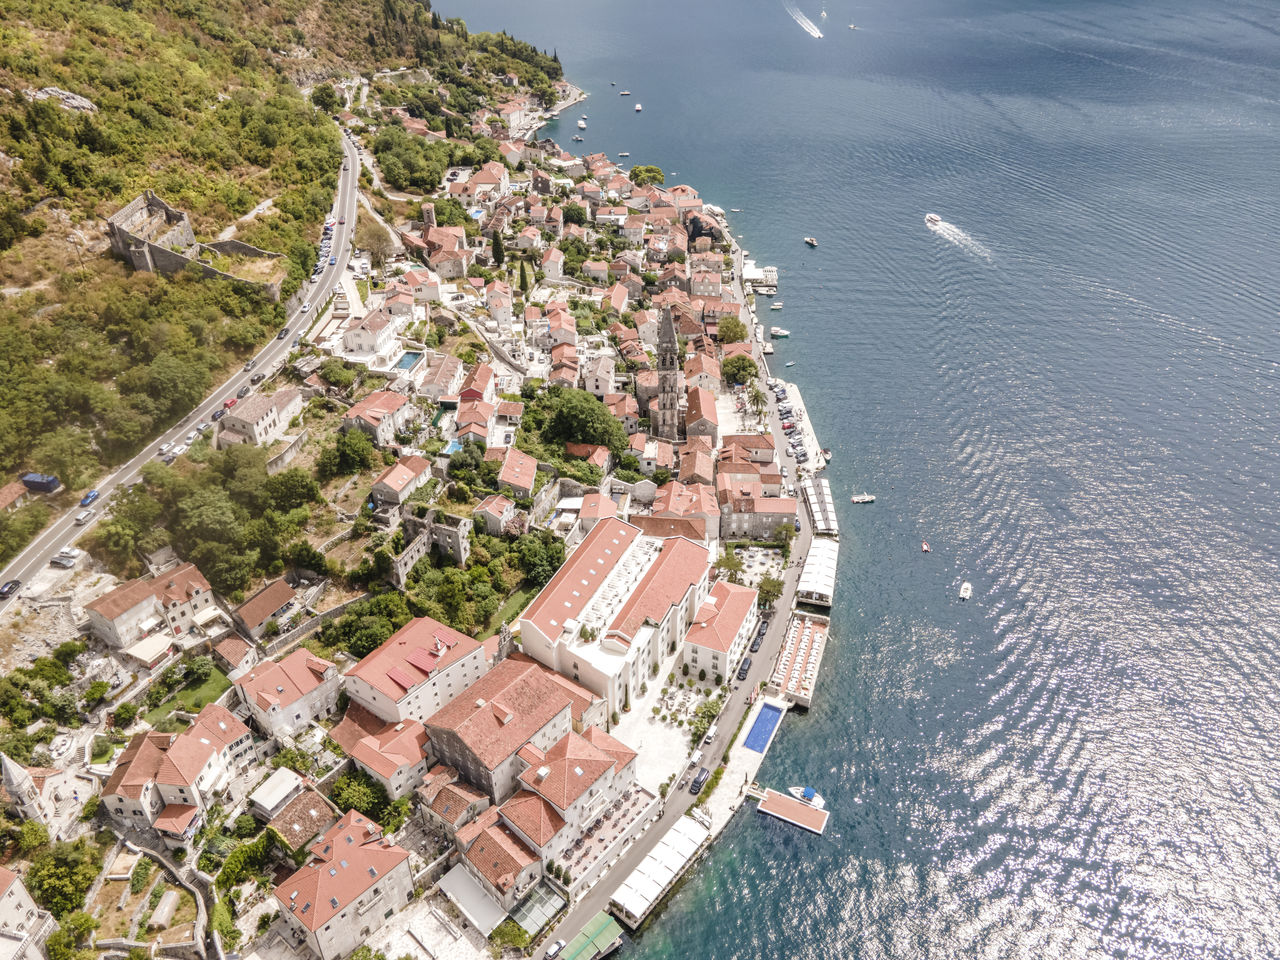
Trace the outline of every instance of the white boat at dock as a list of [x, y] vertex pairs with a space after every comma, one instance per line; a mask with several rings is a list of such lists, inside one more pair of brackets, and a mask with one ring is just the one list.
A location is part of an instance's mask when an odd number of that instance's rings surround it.
[[790, 336], [789, 330], [776, 326], [770, 327], [770, 336], [776, 339], [781, 338], [786, 338]]
[[762, 347], [762, 353], [766, 355], [772, 355], [775, 353], [775, 349], [772, 343], [768, 342], [765, 342]]
[[635, 107], [635, 112], [641, 112], [642, 110], [642, 105], [638, 103], [637, 103]]
[[850, 502], [854, 504], [869, 504], [875, 502], [875, 496], [864, 491], [862, 494], [853, 494], [850, 498]]
[[962, 601], [971, 598], [973, 590], [972, 584], [968, 581], [962, 583], [959, 592], [959, 597]]
[[787, 790], [792, 796], [804, 803], [817, 809], [825, 809], [825, 799], [811, 787], [790, 786]]

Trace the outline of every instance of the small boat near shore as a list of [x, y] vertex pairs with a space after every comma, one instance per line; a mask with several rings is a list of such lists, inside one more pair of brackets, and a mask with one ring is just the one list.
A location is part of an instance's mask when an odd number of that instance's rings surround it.
[[730, 212], [739, 213], [743, 211], [739, 208], [730, 208]]
[[783, 304], [779, 302], [780, 303], [774, 303], [770, 305], [770, 309], [775, 311], [783, 309]]
[[853, 494], [850, 498], [850, 502], [853, 504], [869, 504], [875, 502], [875, 496], [864, 491], [862, 494]]
[[631, 95], [631, 91], [627, 90], [623, 90], [621, 91], [620, 92], [620, 96], [629, 96]]
[[825, 809], [825, 800], [813, 787], [807, 787], [793, 786], [788, 788], [788, 792], [798, 800], [817, 809]]
[[622, 158], [626, 158], [630, 156], [630, 152], [620, 152], [619, 154], [618, 152], [618, 157]]
[[825, 462], [830, 462], [832, 458], [832, 451], [826, 448], [822, 448], [820, 452], [823, 457]]
[[959, 592], [959, 597], [962, 601], [967, 600], [972, 596], [973, 589], [972, 585], [968, 580], [962, 583]]
[[586, 129], [587, 127], [585, 120], [580, 120], [576, 122], [579, 129]]
[[584, 137], [577, 135], [572, 137], [572, 141], [579, 142], [584, 142]]
[[642, 105], [638, 103], [635, 106], [635, 112], [641, 112], [642, 110]]
[[796, 361], [792, 360], [794, 361], [788, 361], [783, 365], [786, 367], [791, 367], [795, 365]]
[[811, 247], [816, 247], [818, 244], [818, 240], [813, 237], [805, 237], [804, 242]]
[[770, 327], [770, 336], [776, 339], [781, 338], [788, 338], [790, 334], [789, 330], [776, 326]]
[[763, 355], [772, 355], [775, 353], [775, 349], [772, 343], [766, 341], [761, 348]]

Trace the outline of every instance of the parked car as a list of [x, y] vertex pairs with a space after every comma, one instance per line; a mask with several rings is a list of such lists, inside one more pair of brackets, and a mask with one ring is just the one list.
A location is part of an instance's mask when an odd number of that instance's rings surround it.
[[171, 454], [172, 457], [175, 458], [187, 452], [189, 448], [186, 444], [182, 444], [176, 447], [175, 447]]
[[256, 365], [256, 359], [251, 358], [244, 364], [243, 369], [245, 372], [252, 370]]
[[338, 222], [341, 224], [345, 224], [346, 222], [345, 217], [340, 217]]
[[233, 397], [225, 400], [224, 403], [224, 412], [235, 406], [239, 398]]
[[17, 579], [13, 579], [4, 583], [0, 588], [0, 599], [5, 599], [13, 595], [21, 586], [21, 581]]
[[748, 674], [751, 666], [752, 661], [750, 657], [747, 657], [743, 659], [737, 673], [737, 678], [740, 682], [746, 680]]
[[85, 494], [80, 501], [80, 504], [83, 508], [89, 506], [97, 500], [99, 496], [98, 490], [92, 489]]
[[197, 426], [197, 431], [204, 433], [208, 431], [212, 428], [212, 424], [208, 421], [201, 421]]
[[247, 396], [251, 391], [250, 385], [244, 385], [237, 393], [237, 398], [243, 398]]
[[780, 469], [781, 474], [784, 478], [788, 476], [788, 469], [784, 464]]
[[212, 420], [215, 422], [219, 420], [226, 415], [227, 409], [220, 409], [215, 411], [212, 415]]
[[162, 462], [167, 465], [172, 465], [176, 461], [177, 457], [177, 453], [171, 453], [162, 459]]
[[689, 790], [691, 794], [696, 795], [700, 793], [709, 778], [710, 774], [709, 770], [705, 767], [701, 767], [691, 783]]
[[801, 524], [798, 518], [794, 522], [794, 528], [795, 532], [800, 532], [801, 528]]
[[336, 265], [337, 261], [336, 256], [330, 256], [329, 261], [330, 266]]
[[174, 442], [167, 442], [159, 446], [158, 453], [162, 455], [168, 452], [174, 446]]
[[549, 960], [555, 957], [564, 949], [566, 942], [562, 939], [561, 939], [554, 942], [547, 950], [544, 956]]
[[301, 308], [301, 312], [305, 313], [309, 311], [311, 306], [310, 302], [304, 302]]
[[200, 435], [200, 430], [193, 430], [185, 437], [185, 442], [188, 446], [196, 440]]
[[262, 372], [259, 372], [255, 374], [250, 378], [250, 383], [255, 385], [263, 381], [266, 375]]

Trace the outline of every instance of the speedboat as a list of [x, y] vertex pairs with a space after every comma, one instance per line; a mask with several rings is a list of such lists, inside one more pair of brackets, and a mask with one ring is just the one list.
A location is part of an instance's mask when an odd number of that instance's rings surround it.
[[635, 112], [641, 112], [642, 108], [641, 104], [637, 103], [635, 107]]
[[770, 335], [774, 338], [786, 338], [790, 335], [789, 330], [775, 326], [770, 328]]
[[922, 552], [927, 553], [932, 552], [928, 541], [922, 541]]
[[825, 809], [825, 799], [811, 787], [805, 787], [793, 786], [788, 788], [788, 792], [798, 800], [816, 809]]
[[740, 208], [730, 208], [730, 212], [732, 212], [737, 213], [742, 212]]
[[926, 224], [930, 227], [936, 226], [942, 222], [941, 217], [934, 213], [927, 213], [925, 219]]
[[853, 504], [869, 504], [875, 502], [875, 496], [865, 492], [858, 494], [853, 494], [850, 498], [850, 502]]
[[818, 243], [817, 239], [812, 237], [805, 237], [804, 240], [805, 243], [812, 247], [817, 247]]
[[572, 141], [579, 142], [584, 142], [584, 137], [577, 135], [572, 137]]
[[616, 81], [611, 81], [611, 85], [616, 86]]
[[959, 597], [962, 601], [968, 599], [972, 596], [973, 588], [971, 583], [965, 580], [962, 584], [959, 591]]
[[589, 119], [588, 115], [583, 114], [585, 115], [581, 115], [581, 120], [582, 118], [584, 120]]
[[832, 450], [824, 448], [820, 451], [825, 461], [829, 463], [832, 458]]
[[587, 125], [584, 120], [580, 120], [576, 123], [579, 129], [586, 129]]
[[631, 95], [631, 91], [627, 90], [623, 90], [621, 91], [620, 92], [620, 96], [629, 96]]
[[796, 361], [792, 360], [794, 361], [789, 361], [785, 363], [785, 367], [791, 367], [795, 365]]
[[856, 30], [859, 28], [854, 24], [849, 24], [848, 26], [850, 30]]
[[769, 306], [771, 310], [780, 310], [784, 307], [782, 303], [774, 303]]

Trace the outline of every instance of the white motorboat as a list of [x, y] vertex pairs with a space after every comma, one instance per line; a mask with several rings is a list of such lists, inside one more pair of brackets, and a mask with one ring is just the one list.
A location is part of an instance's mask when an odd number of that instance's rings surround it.
[[585, 120], [589, 119], [588, 115], [584, 115], [586, 114], [582, 115], [581, 114], [581, 119]]
[[572, 137], [572, 141], [579, 142], [584, 142], [584, 137], [577, 135]]
[[635, 107], [635, 112], [641, 112], [642, 110], [642, 105], [638, 103], [637, 103]]
[[627, 90], [623, 90], [621, 91], [620, 92], [620, 96], [629, 96], [631, 95], [631, 91]]
[[925, 219], [926, 225], [930, 227], [936, 226], [942, 222], [942, 220], [940, 216], [934, 213], [927, 213]]
[[825, 799], [811, 787], [805, 787], [793, 786], [788, 788], [788, 792], [798, 800], [817, 809], [825, 809]]
[[774, 303], [770, 305], [770, 310], [780, 310], [783, 308], [783, 304], [779, 302], [780, 303]]
[[804, 242], [808, 245], [812, 247], [817, 247], [818, 243], [817, 239], [813, 237], [805, 237]]
[[785, 367], [791, 367], [795, 365], [796, 361], [792, 360], [794, 361], [789, 361], [785, 363]]
[[959, 597], [962, 601], [971, 598], [973, 590], [972, 584], [968, 581], [962, 583], [959, 592]]
[[776, 326], [770, 327], [770, 335], [774, 338], [786, 338], [790, 336], [789, 330]]
[[580, 120], [576, 123], [579, 129], [586, 129], [587, 125], [584, 120]]
[[630, 156], [630, 152], [621, 152], [617, 154], [619, 158], [626, 158]]
[[875, 502], [875, 496], [865, 492], [858, 494], [853, 494], [850, 498], [850, 502], [853, 504], [869, 504]]

